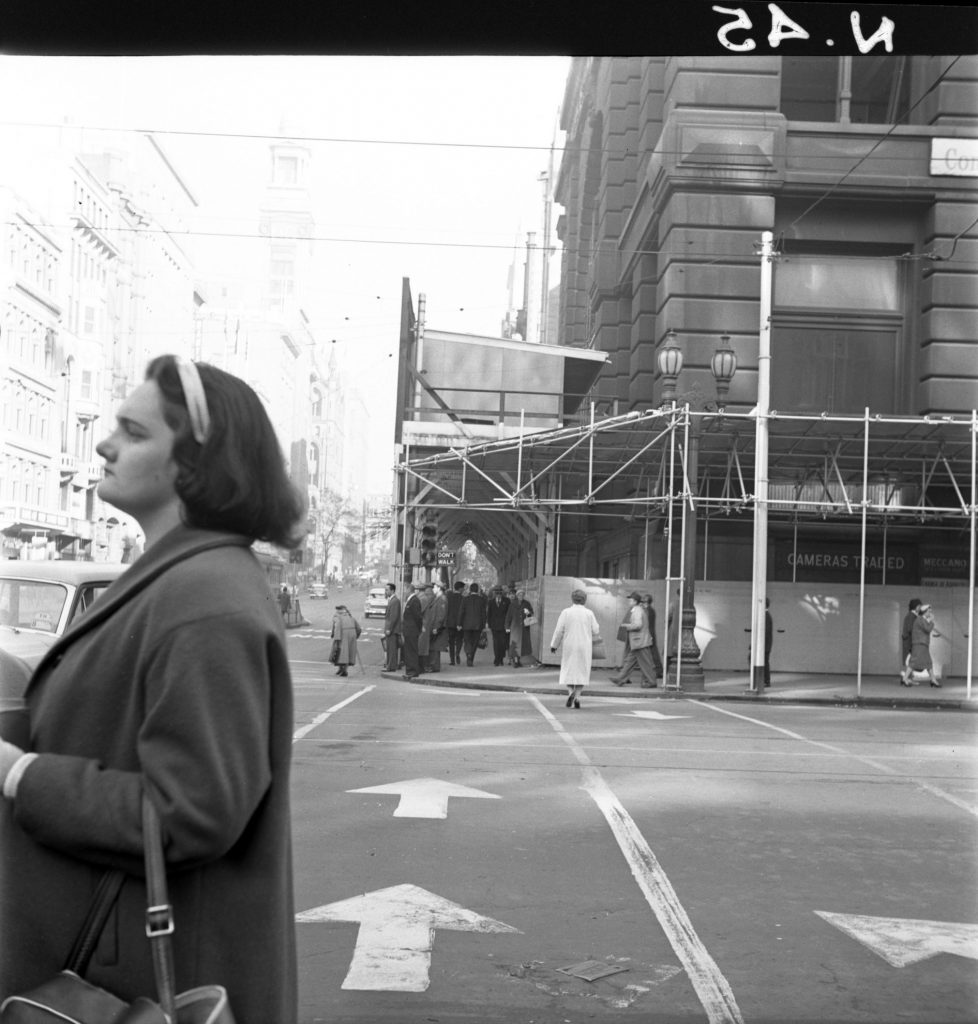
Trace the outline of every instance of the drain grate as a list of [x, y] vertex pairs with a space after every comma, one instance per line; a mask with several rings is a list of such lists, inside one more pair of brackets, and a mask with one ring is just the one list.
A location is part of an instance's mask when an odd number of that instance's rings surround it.
[[593, 982], [601, 978], [630, 970], [626, 967], [613, 965], [601, 961], [589, 960], [580, 963], [558, 968], [560, 972], [576, 977], [589, 982]]

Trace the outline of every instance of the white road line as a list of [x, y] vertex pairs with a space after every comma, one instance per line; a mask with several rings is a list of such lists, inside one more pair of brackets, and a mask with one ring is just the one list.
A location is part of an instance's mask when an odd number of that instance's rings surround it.
[[922, 791], [943, 800], [973, 816], [978, 817], [978, 806], [970, 804], [956, 796], [920, 779], [902, 775], [877, 760], [831, 744], [806, 738], [800, 734], [742, 714], [717, 706], [712, 702], [703, 702], [690, 698], [686, 698], [691, 702], [714, 711], [752, 723], [781, 733], [799, 741], [860, 762], [888, 776], [907, 781]]
[[333, 714], [375, 688], [372, 684], [361, 690], [316, 716], [311, 722], [306, 725], [299, 728], [293, 735], [293, 743], [303, 738], [310, 732], [324, 722]]
[[591, 796], [608, 823], [632, 873], [691, 982], [711, 1024], [743, 1024], [743, 1019], [729, 984], [697, 935], [668, 878], [642, 834], [583, 750], [538, 698], [529, 693], [525, 694], [569, 748], [583, 768], [583, 789]]

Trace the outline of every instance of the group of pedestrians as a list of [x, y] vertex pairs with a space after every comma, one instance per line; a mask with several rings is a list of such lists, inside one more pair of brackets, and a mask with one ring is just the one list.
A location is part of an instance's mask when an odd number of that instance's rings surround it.
[[477, 652], [492, 645], [494, 667], [508, 663], [516, 668], [522, 667], [525, 659], [532, 659], [530, 627], [536, 620], [523, 590], [513, 589], [508, 593], [499, 585], [487, 596], [475, 581], [469, 584], [459, 581], [448, 591], [440, 580], [412, 583], [403, 607], [393, 584], [386, 584], [387, 606], [384, 625], [385, 671], [396, 672], [403, 666], [403, 679], [441, 672], [441, 655], [447, 651], [450, 666], [461, 666], [463, 655], [467, 667], [474, 666]]

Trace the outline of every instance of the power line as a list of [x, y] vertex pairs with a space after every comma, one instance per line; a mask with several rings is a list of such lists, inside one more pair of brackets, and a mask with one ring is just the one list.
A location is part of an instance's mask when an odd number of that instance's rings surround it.
[[836, 182], [801, 214], [793, 220], [785, 231], [789, 231], [794, 227], [822, 202], [831, 195], [862, 165], [877, 148], [891, 136], [896, 129], [923, 101], [944, 79], [950, 71], [961, 58], [958, 56], [941, 72], [935, 80], [922, 94], [904, 113], [901, 119], [895, 122], [883, 136]]
[[[587, 147], [501, 143], [489, 143], [445, 141], [400, 140], [396, 139], [282, 135], [255, 133], [131, 127], [69, 124], [50, 122], [26, 122], [0, 121], [0, 127], [41, 128], [64, 130], [180, 136], [197, 138], [238, 139], [253, 141], [267, 141], [362, 145], [528, 151], [552, 152], [570, 155], [599, 153], [624, 159], [649, 155], [648, 150], [607, 146], [591, 146]], [[838, 154], [806, 154], [806, 161], [811, 163], [819, 161], [834, 162], [838, 161]], [[685, 150], [658, 149], [660, 155], [678, 157], [689, 156]], [[877, 158], [882, 161], [905, 162], [905, 157], [884, 155]], [[926, 93], [905, 113], [904, 118], [924, 99]], [[866, 123], [866, 131], [871, 131], [874, 125]], [[879, 143], [892, 132], [892, 127]]]
[[[124, 226], [116, 226], [109, 233], [133, 233], [165, 235], [177, 241], [189, 239], [238, 239], [271, 242], [293, 242], [438, 248], [494, 250], [513, 252], [512, 244], [482, 242], [436, 241], [413, 239], [369, 238], [288, 234], [265, 235], [260, 232], [230, 232], [186, 230]], [[613, 252], [617, 256], [680, 256], [693, 260], [708, 260], [716, 264], [728, 263], [739, 267], [744, 259], [754, 259], [753, 249], [738, 253], [663, 249], [640, 249], [628, 250], [615, 248]], [[537, 245], [532, 248], [540, 252], [549, 247], [553, 256], [561, 255], [592, 257], [609, 253], [609, 249], [600, 245], [593, 247], [584, 246], [573, 248]], [[846, 254], [847, 259], [869, 262], [896, 259], [909, 261], [933, 258], [927, 254], [904, 253], [897, 255], [875, 254]], [[839, 254], [798, 254], [782, 258], [831, 261], [839, 259]], [[73, 230], [73, 226], [49, 224], [45, 226], [65, 231]], [[18, 226], [17, 222], [3, 221], [3, 227]]]

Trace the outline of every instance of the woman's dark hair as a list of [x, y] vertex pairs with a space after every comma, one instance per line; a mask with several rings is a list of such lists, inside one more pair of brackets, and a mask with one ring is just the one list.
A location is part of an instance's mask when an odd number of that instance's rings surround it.
[[147, 367], [146, 380], [155, 380], [163, 396], [164, 421], [177, 433], [172, 454], [180, 469], [174, 487], [184, 505], [186, 525], [205, 529], [226, 530], [288, 548], [298, 547], [306, 531], [305, 501], [287, 476], [281, 448], [264, 407], [256, 392], [242, 380], [207, 363], [196, 363], [204, 390], [210, 418], [209, 432], [202, 445], [193, 438], [187, 404], [174, 356], [166, 355], [153, 359]]

